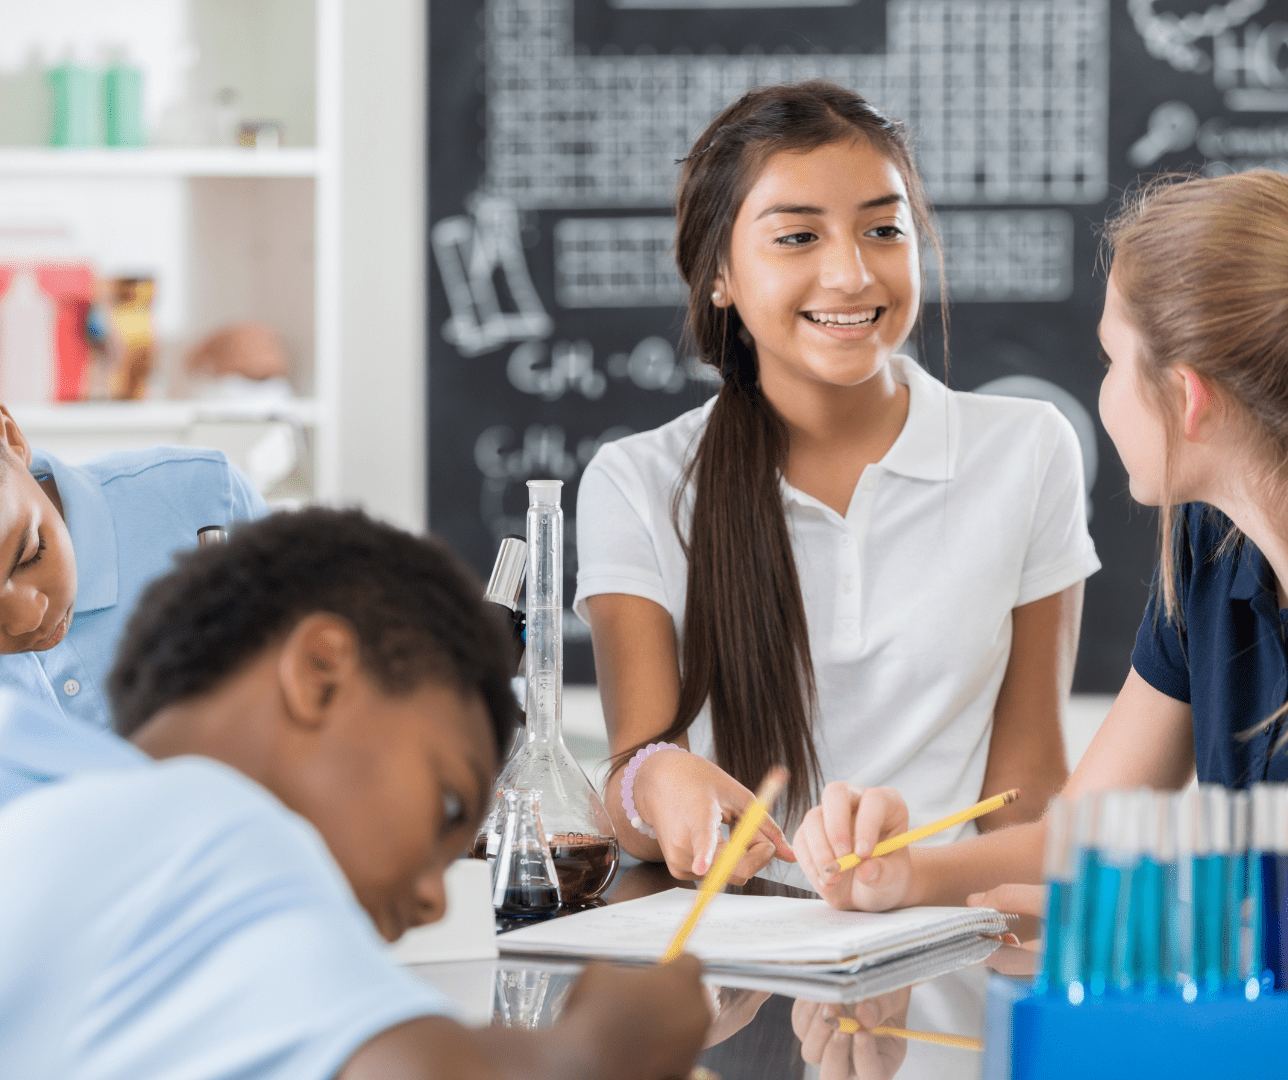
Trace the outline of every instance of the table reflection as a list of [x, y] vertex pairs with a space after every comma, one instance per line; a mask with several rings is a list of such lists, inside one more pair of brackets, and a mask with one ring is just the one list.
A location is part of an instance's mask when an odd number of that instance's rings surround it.
[[[870, 1028], [884, 1027], [982, 1038], [985, 989], [990, 967], [1011, 974], [1032, 974], [1034, 957], [1030, 951], [1003, 946], [984, 964], [947, 972], [918, 984], [895, 989], [856, 1002], [822, 1001], [775, 991], [768, 980], [756, 988], [712, 984], [708, 987], [714, 1019], [700, 1064], [723, 1080], [760, 1080], [767, 1077], [812, 1080], [936, 1080], [977, 1077], [983, 1056], [975, 1050], [916, 1042], [900, 1037], [871, 1034]], [[501, 957], [494, 974], [492, 1023], [533, 1029], [555, 1023], [581, 966], [577, 963]], [[622, 868], [604, 899], [614, 904], [676, 887], [692, 888], [694, 883], [674, 880], [661, 865], [635, 863]], [[815, 898], [812, 892], [757, 878], [728, 892]], [[852, 1017], [862, 1030], [854, 1034], [839, 1033], [828, 1018]], [[501, 932], [515, 923], [497, 923]]]
[[[907, 1057], [908, 1041], [901, 1038], [869, 1035], [866, 1029], [884, 1026], [906, 1028], [912, 988], [904, 988], [868, 1000], [853, 1007], [814, 1002], [798, 999], [793, 1003], [791, 1014], [793, 1033], [800, 1043], [800, 1055], [805, 1063], [817, 1066], [820, 1080], [846, 1080], [849, 1076], [868, 1080], [888, 1080], [898, 1072]], [[853, 1035], [842, 1034], [826, 1022], [829, 1017], [852, 1016], [864, 1030]]]

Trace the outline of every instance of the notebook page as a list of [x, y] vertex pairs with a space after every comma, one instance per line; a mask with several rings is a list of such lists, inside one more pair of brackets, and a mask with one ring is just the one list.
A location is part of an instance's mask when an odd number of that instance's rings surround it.
[[[712, 900], [685, 948], [706, 962], [724, 965], [854, 970], [964, 936], [1001, 933], [1007, 928], [1004, 917], [990, 910], [969, 908], [914, 908], [880, 914], [836, 911], [821, 900], [721, 894]], [[531, 954], [649, 960], [659, 959], [694, 902], [694, 890], [673, 890], [552, 920], [500, 935], [497, 944], [504, 955]]]

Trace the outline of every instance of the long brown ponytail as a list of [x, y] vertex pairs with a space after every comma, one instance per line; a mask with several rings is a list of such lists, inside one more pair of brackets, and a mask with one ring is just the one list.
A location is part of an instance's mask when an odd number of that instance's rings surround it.
[[[727, 260], [734, 219], [765, 161], [775, 152], [807, 151], [835, 142], [864, 138], [892, 162], [902, 175], [919, 233], [939, 251], [929, 209], [902, 124], [887, 118], [857, 94], [824, 80], [754, 89], [727, 107], [698, 139], [682, 173], [677, 202], [676, 259], [689, 291], [687, 333], [695, 354], [719, 371], [722, 385], [703, 434], [675, 493], [672, 516], [688, 558], [687, 598], [680, 663], [680, 698], [674, 722], [661, 739], [672, 739], [686, 730], [709, 701], [717, 764], [740, 782], [753, 789], [774, 763], [791, 769], [784, 819], [799, 819], [818, 792], [820, 772], [812, 731], [816, 697], [807, 623], [782, 500], [780, 477], [787, 460], [788, 428], [760, 389], [755, 349], [735, 309], [715, 307], [709, 298], [717, 275]], [[686, 538], [683, 520], [688, 486], [692, 484], [692, 515]]]

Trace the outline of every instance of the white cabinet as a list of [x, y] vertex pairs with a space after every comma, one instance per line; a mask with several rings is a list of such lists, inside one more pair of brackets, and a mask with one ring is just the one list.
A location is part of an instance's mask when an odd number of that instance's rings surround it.
[[[158, 342], [158, 370], [147, 402], [27, 405], [12, 410], [32, 442], [74, 461], [111, 448], [167, 442], [218, 446], [243, 465], [260, 439], [289, 424], [300, 454], [296, 470], [269, 493], [286, 500], [338, 497], [339, 189], [341, 0], [43, 0], [38, 5], [2, 0], [5, 34], [0, 46], [0, 261], [85, 259], [103, 276], [149, 273], [158, 281], [153, 313]], [[123, 58], [143, 70], [149, 146], [137, 149], [49, 148], [44, 69], [69, 60], [94, 68]], [[279, 335], [290, 357], [291, 400], [184, 401], [183, 356], [211, 330], [244, 320], [266, 324]], [[247, 149], [229, 144], [231, 108], [216, 101], [224, 88], [235, 89], [240, 119], [277, 121], [284, 135], [281, 150]]]

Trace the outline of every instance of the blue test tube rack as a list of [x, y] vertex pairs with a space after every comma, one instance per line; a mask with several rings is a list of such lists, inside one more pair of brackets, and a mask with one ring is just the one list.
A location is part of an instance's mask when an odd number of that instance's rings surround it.
[[1187, 1002], [1177, 993], [1148, 1000], [1142, 995], [1104, 995], [1073, 1006], [1064, 998], [1037, 993], [1032, 986], [1001, 976], [993, 976], [988, 987], [982, 1080], [1136, 1080], [1147, 1077], [1185, 1077], [1282, 1076], [1285, 1067], [1284, 1032], [1288, 1030], [1288, 994], [1270, 993], [1248, 1002], [1243, 995], [1226, 991], [1217, 997]]
[[1147, 791], [1094, 793], [1075, 803], [1058, 798], [1048, 811], [1045, 874], [1050, 887], [1043, 963], [1031, 986], [998, 976], [990, 983], [983, 1076], [988, 1080], [1017, 1080], [1156, 1075], [1227, 1076], [1252, 1068], [1270, 1076], [1283, 1072], [1283, 1032], [1288, 1029], [1288, 960], [1288, 785], [1256, 785], [1247, 793], [1205, 785], [1183, 795]]

